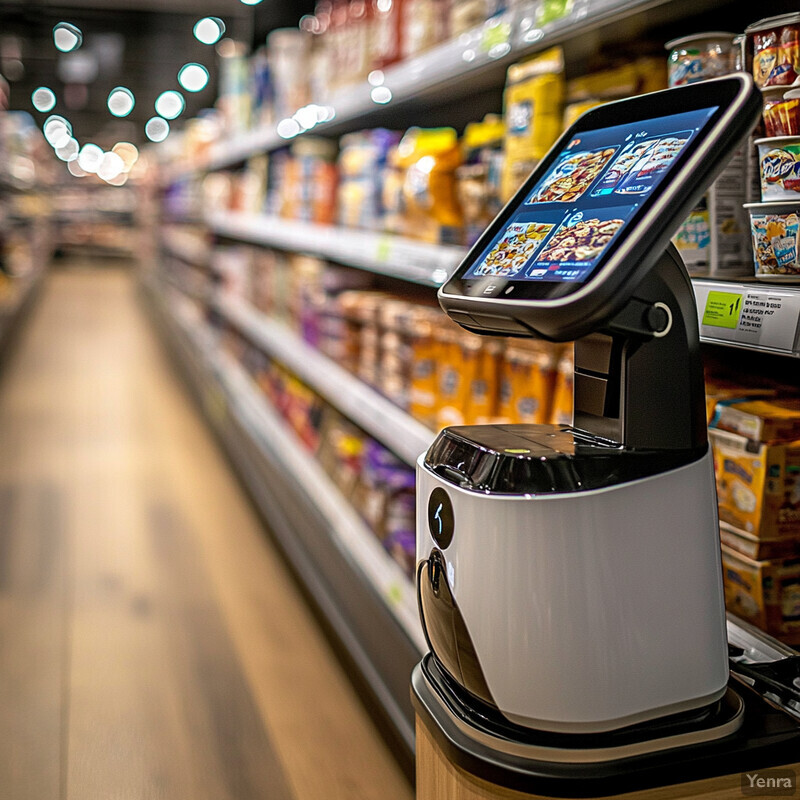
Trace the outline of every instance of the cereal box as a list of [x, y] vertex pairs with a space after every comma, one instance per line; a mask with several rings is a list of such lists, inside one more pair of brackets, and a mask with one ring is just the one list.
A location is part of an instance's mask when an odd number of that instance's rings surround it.
[[800, 644], [800, 558], [755, 561], [722, 545], [722, 556], [725, 598], [727, 610], [758, 626], [771, 635], [789, 644]]
[[740, 435], [711, 428], [709, 432], [713, 449], [720, 521], [754, 538], [767, 541], [797, 539], [800, 535], [800, 442], [780, 444], [757, 444]]

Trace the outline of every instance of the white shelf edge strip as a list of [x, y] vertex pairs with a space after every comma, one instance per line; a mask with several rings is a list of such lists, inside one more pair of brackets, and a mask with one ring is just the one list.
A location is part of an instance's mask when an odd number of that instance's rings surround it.
[[284, 326], [266, 317], [263, 313], [243, 301], [223, 297], [214, 304], [220, 313], [268, 354], [277, 360], [344, 414], [413, 467], [420, 454], [427, 451], [436, 434], [323, 354], [313, 348]]
[[800, 287], [786, 284], [742, 283], [695, 279], [693, 283], [697, 304], [701, 341], [787, 355], [798, 355], [798, 324], [800, 320]]
[[211, 370], [220, 380], [234, 411], [256, 441], [275, 458], [279, 458], [288, 475], [301, 487], [308, 486], [315, 487], [306, 496], [328, 522], [335, 542], [346, 556], [354, 562], [388, 605], [415, 646], [424, 654], [427, 648], [419, 621], [415, 587], [341, 494], [314, 457], [308, 454], [294, 435], [286, 429], [286, 424], [261, 396], [259, 391], [241, 367], [227, 355], [209, 353], [200, 331], [194, 331], [181, 320], [176, 320], [187, 337], [201, 353]]
[[430, 286], [440, 286], [465, 255], [466, 249], [461, 247], [429, 244], [394, 235], [290, 220], [262, 214], [247, 214], [236, 212], [216, 212], [207, 216], [206, 222], [215, 233], [232, 238], [291, 251], [309, 253], [348, 265]]

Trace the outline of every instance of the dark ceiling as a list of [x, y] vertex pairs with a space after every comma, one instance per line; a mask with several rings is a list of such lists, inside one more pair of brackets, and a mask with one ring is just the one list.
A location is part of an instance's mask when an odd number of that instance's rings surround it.
[[[313, 10], [313, 0], [264, 0], [257, 6], [248, 6], [236, 0], [72, 0], [67, 5], [47, 0], [0, 0], [0, 71], [11, 84], [11, 109], [30, 111], [41, 126], [48, 115], [36, 112], [31, 105], [31, 92], [42, 84], [54, 90], [58, 103], [53, 112], [67, 117], [79, 142], [93, 141], [107, 148], [118, 140], [144, 142], [144, 123], [155, 114], [153, 102], [166, 89], [180, 89], [176, 73], [185, 62], [193, 61], [205, 65], [212, 76], [208, 86], [198, 94], [183, 92], [188, 105], [181, 119], [187, 119], [213, 104], [217, 94], [217, 57], [214, 47], [200, 44], [191, 33], [196, 20], [208, 15], [222, 18], [227, 27], [226, 36], [254, 47], [263, 43], [267, 33], [276, 27], [296, 26], [300, 16]], [[63, 79], [64, 56], [54, 47], [52, 29], [61, 20], [77, 25], [85, 37], [80, 52], [99, 64], [96, 78], [83, 87], [79, 84], [66, 85]], [[105, 105], [110, 91], [119, 84], [130, 89], [137, 100], [133, 112], [124, 119], [114, 118]], [[20, 48], [19, 63], [15, 63], [17, 43]]]

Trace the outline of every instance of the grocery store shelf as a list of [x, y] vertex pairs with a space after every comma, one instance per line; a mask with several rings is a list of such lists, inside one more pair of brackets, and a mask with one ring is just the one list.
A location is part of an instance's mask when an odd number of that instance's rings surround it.
[[210, 296], [210, 290], [198, 288], [181, 281], [177, 277], [167, 273], [162, 273], [159, 278], [170, 286], [191, 299], [205, 305], [209, 302]]
[[256, 441], [261, 443], [279, 462], [290, 480], [309, 489], [308, 499], [329, 523], [329, 532], [344, 553], [354, 560], [380, 597], [391, 608], [409, 637], [417, 646], [421, 656], [426, 648], [419, 620], [414, 586], [396, 562], [390, 557], [374, 534], [367, 528], [355, 510], [343, 496], [314, 457], [308, 453], [280, 416], [266, 403], [257, 387], [237, 363], [223, 354], [216, 354], [216, 369], [236, 410]]
[[262, 214], [247, 214], [236, 212], [216, 212], [208, 215], [206, 221], [211, 230], [218, 235], [286, 250], [303, 252], [355, 267], [424, 285], [435, 287], [441, 285], [467, 252], [462, 247], [433, 245], [389, 234], [295, 221]]
[[200, 237], [182, 230], [178, 225], [167, 225], [162, 229], [161, 244], [165, 251], [191, 265], [203, 267], [208, 265], [209, 257], [209, 249], [206, 243]]
[[39, 269], [23, 278], [14, 279], [19, 282], [15, 289], [13, 298], [0, 305], [0, 359], [4, 356], [13, 339], [19, 325], [32, 305], [38, 291], [41, 286], [44, 273], [44, 269]]
[[427, 450], [436, 434], [323, 354], [308, 345], [288, 328], [270, 319], [244, 301], [224, 297], [214, 304], [215, 308], [244, 335], [273, 358], [278, 361], [356, 424], [391, 450], [413, 467], [419, 455]]
[[697, 303], [701, 340], [706, 343], [719, 344], [764, 352], [800, 357], [800, 345], [798, 341], [798, 324], [800, 320], [800, 286], [774, 284], [725, 282], [700, 279], [693, 279]]
[[[506, 12], [455, 38], [383, 71], [382, 89], [389, 89], [389, 95], [373, 99], [374, 86], [365, 80], [334, 92], [325, 103], [328, 119], [309, 128], [316, 134], [338, 133], [356, 126], [360, 121], [384, 110], [389, 113], [403, 102], [418, 101], [424, 94], [441, 92], [449, 100], [467, 97], [476, 90], [477, 82], [489, 73], [500, 86], [505, 67], [521, 58], [568, 39], [580, 37], [588, 31], [674, 1], [670, 0], [579, 0], [567, 6], [572, 9], [569, 14], [539, 27], [512, 12]], [[234, 165], [254, 155], [287, 145], [287, 139], [278, 134], [276, 124], [253, 129], [216, 143], [211, 149], [203, 169], [214, 170]]]
[[413, 770], [414, 718], [408, 691], [408, 675], [425, 649], [413, 585], [367, 527], [315, 459], [308, 453], [237, 362], [217, 352], [217, 336], [210, 328], [167, 304], [162, 284], [151, 278], [142, 282], [156, 319], [205, 413], [280, 546], [341, 648], [340, 655], [353, 666], [349, 672], [360, 688], [359, 692], [393, 742], [393, 749], [409, 771]]

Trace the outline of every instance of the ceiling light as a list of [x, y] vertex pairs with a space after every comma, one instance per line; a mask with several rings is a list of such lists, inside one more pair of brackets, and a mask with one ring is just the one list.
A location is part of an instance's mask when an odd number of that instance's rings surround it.
[[79, 146], [78, 141], [74, 138], [70, 137], [65, 144], [56, 148], [56, 154], [59, 159], [63, 161], [69, 162], [77, 158], [79, 150]]
[[96, 173], [102, 162], [104, 155], [102, 148], [95, 144], [88, 143], [80, 150], [77, 161], [78, 165], [87, 173]]
[[288, 139], [292, 138], [300, 133], [301, 129], [300, 124], [293, 118], [291, 119], [282, 119], [277, 125], [276, 129], [278, 134], [281, 138]]
[[80, 167], [79, 160], [75, 159], [68, 162], [67, 165], [68, 170], [73, 176], [78, 177], [85, 177], [88, 173]]
[[66, 22], [59, 22], [53, 29], [53, 35], [55, 47], [62, 52], [69, 52], [78, 49], [81, 45], [83, 41], [83, 36], [81, 31], [76, 26]]
[[158, 115], [168, 120], [174, 119], [182, 113], [185, 108], [185, 102], [183, 97], [179, 92], [172, 90], [168, 90], [159, 95], [155, 102], [155, 110]]
[[169, 123], [161, 117], [156, 116], [147, 121], [145, 128], [145, 133], [149, 140], [157, 143], [166, 139], [170, 131]]
[[240, 0], [243, 4], [247, 5], [252, 6], [259, 4], [263, 0]]
[[138, 149], [132, 144], [128, 142], [118, 142], [112, 149], [113, 152], [120, 156], [124, 164], [123, 172], [128, 173], [138, 159], [139, 155]]
[[316, 108], [315, 106], [309, 105], [300, 109], [293, 115], [293, 119], [295, 119], [304, 130], [309, 130], [317, 124], [318, 120]]
[[191, 92], [198, 92], [205, 88], [209, 80], [209, 74], [207, 69], [203, 66], [197, 63], [186, 63], [180, 70], [178, 74], [178, 81], [185, 90]]
[[390, 102], [392, 98], [392, 92], [387, 86], [376, 86], [371, 91], [370, 95], [372, 100], [377, 104], [386, 104]]
[[54, 92], [50, 89], [46, 87], [39, 87], [33, 91], [31, 98], [33, 106], [37, 111], [44, 112], [48, 112], [53, 109], [56, 104], [56, 98]]
[[130, 114], [134, 107], [135, 103], [135, 99], [133, 94], [129, 89], [120, 86], [115, 88], [109, 93], [107, 103], [108, 109], [113, 116], [120, 117], [124, 117]]
[[202, 43], [208, 45], [213, 45], [220, 39], [225, 32], [226, 28], [222, 20], [215, 17], [205, 17], [197, 22], [193, 28], [193, 32], [196, 39]]
[[97, 171], [98, 176], [105, 181], [108, 181], [117, 178], [124, 170], [124, 163], [121, 157], [112, 151], [104, 153], [100, 166]]
[[72, 135], [72, 126], [66, 119], [58, 115], [52, 115], [48, 117], [43, 126], [43, 131], [45, 138], [53, 148], [64, 147]]

